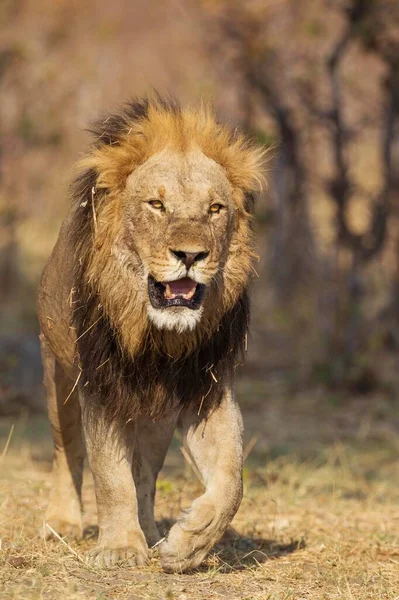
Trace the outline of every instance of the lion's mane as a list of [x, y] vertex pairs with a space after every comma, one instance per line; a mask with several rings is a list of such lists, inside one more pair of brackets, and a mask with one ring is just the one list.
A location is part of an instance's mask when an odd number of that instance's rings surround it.
[[[73, 325], [76, 330], [77, 362], [81, 371], [80, 382], [88, 393], [92, 405], [101, 402], [110, 419], [129, 420], [143, 413], [155, 420], [178, 405], [195, 402], [199, 405], [218, 401], [217, 382], [232, 373], [242, 352], [249, 321], [249, 304], [247, 288], [253, 255], [251, 221], [255, 194], [262, 180], [264, 153], [235, 131], [217, 122], [209, 108], [183, 109], [175, 102], [157, 99], [130, 102], [119, 115], [112, 115], [97, 122], [91, 131], [95, 138], [89, 153], [78, 165], [79, 172], [72, 186], [74, 209], [73, 213], [72, 242], [75, 254], [75, 284], [71, 298], [73, 310]], [[133, 277], [140, 277], [140, 266], [128, 257], [122, 265], [113, 254], [113, 244], [122, 234], [122, 218], [125, 183], [130, 173], [152, 155], [168, 146], [183, 152], [194, 146], [223, 167], [232, 185], [236, 212], [235, 230], [230, 243], [229, 257], [223, 271], [223, 281], [213, 287], [212, 311], [205, 314], [195, 330], [181, 334], [157, 329], [149, 323], [143, 304], [131, 289], [126, 293], [126, 282]]]

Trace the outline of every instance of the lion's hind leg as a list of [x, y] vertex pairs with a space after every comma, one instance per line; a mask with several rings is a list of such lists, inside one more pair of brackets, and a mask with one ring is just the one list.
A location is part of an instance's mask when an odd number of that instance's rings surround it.
[[189, 511], [180, 518], [170, 531], [166, 541], [159, 546], [162, 567], [167, 572], [182, 572], [190, 570], [198, 566], [212, 547], [222, 535], [236, 513], [242, 498], [242, 421], [240, 412], [230, 389], [225, 389], [221, 405], [198, 417], [196, 411], [187, 411], [182, 420], [183, 433], [189, 450], [202, 476], [206, 489], [204, 494], [194, 501]]
[[52, 483], [49, 502], [45, 516], [45, 521], [43, 527], [43, 535], [47, 538], [53, 537], [52, 528], [58, 535], [78, 539], [82, 537], [81, 493], [84, 453], [84, 447], [82, 438], [80, 406], [76, 391], [72, 391], [74, 383], [65, 373], [56, 360], [42, 333], [40, 337], [44, 376], [44, 383], [46, 390], [49, 416], [51, 424], [54, 444]]

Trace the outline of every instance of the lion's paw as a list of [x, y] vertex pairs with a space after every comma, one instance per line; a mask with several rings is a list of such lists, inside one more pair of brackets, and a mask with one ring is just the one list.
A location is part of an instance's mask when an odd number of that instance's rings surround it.
[[185, 531], [178, 522], [170, 532], [167, 540], [159, 545], [160, 560], [163, 570], [168, 573], [176, 572], [181, 573], [192, 570], [198, 566], [204, 559], [216, 540], [213, 531], [205, 530], [201, 532], [195, 532]]
[[189, 511], [172, 527], [167, 538], [159, 547], [160, 559], [163, 570], [168, 573], [189, 571], [199, 566], [213, 546], [223, 533], [230, 521], [225, 515], [221, 516], [215, 508], [215, 503], [204, 496], [195, 501]]
[[133, 567], [146, 565], [148, 562], [148, 552], [142, 549], [130, 546], [126, 547], [113, 548], [103, 547], [98, 547], [89, 552], [87, 556], [87, 561], [90, 565], [101, 568], [110, 568], [114, 566], [128, 566]]
[[160, 561], [163, 570], [167, 573], [181, 573], [189, 571], [195, 568], [202, 561], [193, 560], [186, 556], [182, 556], [179, 548], [173, 544], [166, 541], [159, 548]]

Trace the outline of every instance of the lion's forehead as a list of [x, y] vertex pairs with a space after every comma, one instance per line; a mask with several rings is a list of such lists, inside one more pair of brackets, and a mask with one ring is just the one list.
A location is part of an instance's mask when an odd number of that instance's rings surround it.
[[184, 153], [166, 149], [153, 155], [130, 175], [127, 181], [127, 189], [134, 195], [146, 195], [156, 197], [161, 196], [170, 201], [179, 200], [207, 201], [215, 197], [228, 197], [231, 192], [231, 185], [222, 167], [199, 150], [194, 150]]

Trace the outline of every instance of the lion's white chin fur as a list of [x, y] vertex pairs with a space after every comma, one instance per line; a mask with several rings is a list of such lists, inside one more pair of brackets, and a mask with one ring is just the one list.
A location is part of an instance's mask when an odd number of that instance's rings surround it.
[[200, 321], [203, 311], [203, 307], [201, 307], [197, 310], [193, 310], [184, 307], [161, 309], [156, 309], [149, 304], [147, 308], [149, 318], [158, 329], [174, 330], [178, 333], [182, 333], [186, 331], [193, 331]]

